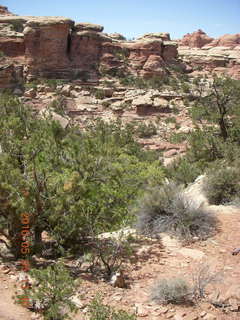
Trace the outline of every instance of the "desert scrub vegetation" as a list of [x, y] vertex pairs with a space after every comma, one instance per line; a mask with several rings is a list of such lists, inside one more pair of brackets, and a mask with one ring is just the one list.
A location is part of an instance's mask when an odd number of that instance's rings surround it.
[[138, 77], [135, 77], [131, 75], [125, 75], [119, 78], [119, 80], [121, 85], [139, 88], [140, 89], [158, 89], [164, 86], [165, 85], [169, 84], [169, 80], [168, 77], [164, 77], [164, 78], [156, 76], [152, 77], [153, 78], [146, 79]]
[[131, 243], [120, 234], [119, 239], [109, 238], [101, 238], [101, 236], [98, 238], [92, 239], [88, 244], [89, 251], [85, 251], [83, 259], [90, 263], [89, 270], [96, 275], [103, 275], [106, 280], [110, 280], [111, 276], [116, 272], [119, 271], [124, 261], [130, 258], [133, 252], [131, 247]]
[[77, 311], [76, 305], [72, 302], [71, 298], [75, 293], [77, 287], [77, 283], [70, 275], [64, 264], [60, 262], [56, 264], [48, 267], [44, 269], [33, 269], [30, 271], [30, 275], [33, 279], [33, 283], [29, 287], [25, 288], [23, 293], [16, 295], [16, 302], [21, 304], [22, 299], [25, 295], [29, 301], [29, 308], [36, 311], [42, 313], [44, 320], [58, 320], [71, 319], [68, 313], [73, 313]]
[[152, 136], [157, 134], [157, 129], [155, 125], [151, 122], [147, 124], [145, 123], [140, 123], [135, 130], [136, 135], [140, 138], [150, 138]]
[[117, 310], [114, 308], [104, 304], [101, 298], [98, 294], [92, 301], [88, 307], [88, 310], [89, 320], [135, 320], [137, 319], [135, 315], [127, 312], [123, 310]]
[[203, 299], [205, 299], [207, 295], [207, 289], [209, 285], [218, 282], [222, 282], [224, 273], [223, 270], [217, 271], [218, 272], [211, 270], [211, 269], [209, 265], [205, 262], [201, 262], [191, 273], [191, 276], [192, 300], [196, 302], [197, 301]]
[[0, 233], [7, 238], [12, 253], [16, 258], [21, 256], [19, 242], [20, 236], [17, 230], [21, 230], [20, 212], [28, 212], [31, 217], [32, 251], [41, 254], [42, 240], [41, 233], [46, 230], [52, 238], [56, 240], [61, 250], [84, 251], [82, 244], [91, 237], [102, 233], [116, 230], [131, 223], [133, 218], [129, 209], [134, 200], [143, 193], [145, 186], [156, 186], [164, 177], [164, 172], [159, 161], [156, 156], [141, 149], [140, 145], [135, 142], [133, 134], [129, 127], [124, 128], [120, 122], [113, 122], [108, 124], [100, 120], [95, 121], [83, 130], [73, 124], [63, 129], [59, 122], [55, 121], [49, 116], [44, 119], [37, 116], [32, 110], [25, 106], [15, 97], [2, 95], [0, 102], [0, 143], [2, 152], [0, 154], [0, 197], [1, 201], [0, 208]]
[[175, 304], [197, 303], [198, 301], [206, 298], [207, 294], [207, 290], [208, 286], [214, 283], [222, 281], [223, 274], [222, 270], [216, 272], [212, 271], [210, 267], [206, 262], [202, 262], [190, 272], [188, 280], [182, 277], [176, 278], [165, 278], [159, 279], [156, 283], [151, 289], [151, 299], [161, 304], [166, 304], [170, 303]]
[[170, 182], [154, 188], [146, 192], [144, 196], [140, 199], [134, 209], [137, 219], [136, 227], [141, 233], [153, 236], [161, 232], [166, 232], [179, 238], [184, 241], [190, 242], [195, 236], [201, 239], [205, 239], [213, 234], [217, 223], [215, 216], [206, 210], [199, 207], [184, 194], [182, 186], [179, 186], [174, 183]]
[[170, 137], [169, 138], [170, 143], [177, 144], [177, 143], [181, 143], [187, 140], [188, 138], [188, 134], [183, 132], [178, 132], [180, 133], [172, 133]]
[[200, 165], [199, 163], [190, 161], [187, 156], [185, 157], [176, 159], [165, 169], [166, 175], [167, 177], [173, 181], [174, 181], [179, 184], [183, 184], [186, 186], [190, 183], [194, 182], [197, 177], [202, 174], [203, 170]]
[[203, 190], [208, 199], [210, 203], [216, 205], [230, 203], [230, 202], [234, 203], [239, 196], [240, 192], [240, 173], [238, 168], [232, 167], [224, 167], [224, 163], [222, 167], [215, 168], [211, 170], [208, 170], [203, 187]]
[[151, 293], [151, 299], [161, 304], [169, 304], [167, 303], [180, 304], [184, 303], [189, 302], [189, 301], [191, 297], [191, 288], [187, 281], [182, 278], [172, 278], [170, 279], [162, 279], [158, 280], [156, 284], [153, 287]]
[[174, 117], [168, 117], [165, 119], [165, 123], [167, 124], [172, 123], [176, 124], [176, 118]]

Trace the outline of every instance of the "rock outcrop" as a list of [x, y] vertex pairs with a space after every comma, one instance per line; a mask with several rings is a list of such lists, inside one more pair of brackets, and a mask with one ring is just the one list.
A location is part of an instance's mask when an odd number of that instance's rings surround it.
[[10, 12], [9, 12], [8, 8], [4, 6], [0, 5], [0, 15], [14, 15]]
[[[95, 82], [103, 75], [122, 76], [131, 75], [147, 78], [155, 76], [164, 77], [168, 72], [170, 65], [178, 66], [189, 71], [197, 69], [201, 67], [209, 71], [225, 72], [234, 77], [239, 78], [239, 34], [231, 36], [227, 34], [221, 38], [214, 40], [200, 30], [190, 35], [186, 35], [181, 42], [178, 50], [178, 41], [171, 41], [169, 33], [149, 33], [134, 41], [126, 41], [124, 37], [118, 34], [109, 35], [103, 32], [103, 26], [84, 22], [76, 23], [70, 19], [62, 17], [39, 17], [17, 16], [12, 14], [4, 7], [0, 7], [0, 48], [1, 57], [5, 57], [0, 62], [0, 66], [3, 74], [2, 79], [6, 78], [6, 69], [10, 72], [8, 76], [7, 87], [12, 83], [16, 83], [15, 79], [22, 79], [29, 80], [37, 78], [54, 78]], [[17, 71], [22, 70], [23, 74], [12, 78], [12, 68]]]
[[19, 86], [23, 81], [23, 70], [21, 66], [15, 66], [12, 64], [6, 64], [6, 63], [0, 65], [0, 88], [6, 89], [15, 88]]
[[[163, 77], [166, 73], [166, 68], [168, 64], [177, 63], [177, 43], [171, 41], [169, 33], [157, 33], [147, 34], [137, 41], [127, 41], [121, 34], [114, 34], [110, 35], [103, 33], [103, 26], [89, 23], [75, 23], [70, 19], [59, 17], [30, 17], [13, 15], [9, 14], [0, 16], [0, 51], [12, 62], [19, 64], [23, 67], [25, 79], [29, 80], [40, 77], [45, 78], [56, 78], [86, 81], [95, 81], [103, 74], [115, 75], [132, 74], [136, 76], [150, 77], [155, 75]], [[6, 7], [3, 11], [7, 13]]]
[[200, 29], [199, 30], [190, 34], [190, 33], [187, 34], [180, 40], [179, 45], [183, 46], [187, 46], [191, 48], [201, 48], [207, 44], [211, 43], [214, 39], [210, 37], [204, 32]]
[[24, 36], [25, 50], [26, 74], [28, 78], [40, 77], [53, 78], [61, 78], [65, 73], [68, 77], [69, 71], [69, 40], [71, 27], [75, 24], [73, 21], [69, 19], [58, 17], [54, 17], [42, 18], [40, 17], [35, 19], [33, 18], [26, 21], [23, 32]]
[[240, 34], [230, 35], [225, 35], [217, 39], [213, 39], [208, 37], [203, 31], [199, 30], [191, 34], [185, 35], [182, 40], [179, 41], [179, 45], [178, 49], [179, 57], [193, 70], [201, 70], [209, 72], [213, 72], [230, 76], [237, 79], [240, 79]]
[[237, 48], [237, 46], [239, 50], [240, 48], [240, 33], [236, 34], [226, 34], [221, 37], [217, 39], [215, 39], [209, 43], [209, 46], [212, 47], [227, 47], [231, 49]]
[[137, 40], [141, 40], [142, 41], [151, 39], [152, 40], [156, 39], [160, 40], [158, 39], [165, 41], [170, 41], [170, 34], [165, 32], [161, 32], [163, 33], [149, 33], [145, 34], [137, 39]]

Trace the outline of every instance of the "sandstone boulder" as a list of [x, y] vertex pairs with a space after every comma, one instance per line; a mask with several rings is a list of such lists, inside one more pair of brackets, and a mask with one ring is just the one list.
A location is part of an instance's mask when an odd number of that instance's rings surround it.
[[129, 55], [128, 59], [129, 63], [129, 67], [132, 73], [137, 75], [146, 76], [148, 77], [154, 75], [158, 74], [162, 74], [162, 68], [161, 68], [164, 63], [161, 55], [162, 53], [162, 40], [150, 40], [148, 41], [136, 42], [130, 43], [126, 43], [125, 46], [129, 51]]
[[152, 39], [150, 40], [159, 39], [165, 41], [170, 41], [170, 34], [165, 32], [160, 32], [162, 33], [149, 33], [145, 34], [137, 39], [137, 40], [141, 40], [141, 41]]
[[228, 286], [227, 290], [223, 292], [224, 291], [217, 291], [210, 295], [209, 298], [211, 302], [215, 305], [227, 308], [230, 308], [231, 311], [239, 311], [240, 309], [240, 288], [239, 284], [233, 284], [229, 286]]
[[149, 77], [150, 77], [154, 74], [153, 73], [155, 74], [153, 75], [164, 76], [166, 73], [164, 69], [164, 65], [165, 65], [164, 61], [162, 57], [157, 55], [150, 55], [144, 65], [143, 64], [143, 69], [140, 74], [141, 75], [146, 78]]
[[172, 62], [176, 60], [178, 56], [178, 49], [177, 51], [178, 46], [177, 42], [169, 41], [164, 41], [163, 44], [163, 57], [164, 61], [168, 62]]
[[76, 23], [74, 26], [74, 30], [77, 31], [87, 31], [102, 32], [104, 28], [103, 26], [97, 24], [87, 23]]
[[127, 39], [121, 34], [119, 33], [111, 33], [113, 34], [108, 34], [109, 37], [114, 40], [118, 40], [122, 41], [123, 39], [123, 41]]
[[17, 86], [21, 86], [23, 82], [23, 68], [20, 66], [16, 66], [12, 64], [6, 64], [0, 66], [0, 88], [16, 88]]

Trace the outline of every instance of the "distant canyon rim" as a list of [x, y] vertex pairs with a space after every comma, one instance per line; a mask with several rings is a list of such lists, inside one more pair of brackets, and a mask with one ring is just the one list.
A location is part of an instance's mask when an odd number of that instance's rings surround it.
[[81, 78], [90, 82], [98, 81], [104, 74], [117, 75], [125, 74], [148, 78], [156, 76], [161, 77], [167, 76], [169, 67], [176, 67], [188, 74], [196, 74], [202, 71], [209, 73], [213, 72], [230, 76], [236, 79], [240, 79], [240, 33], [233, 35], [225, 35], [215, 40], [201, 30], [186, 35], [180, 40], [171, 40], [169, 33], [150, 33], [132, 41], [127, 41], [121, 34], [107, 34], [103, 32], [103, 26], [89, 23], [76, 23], [71, 19], [60, 17], [38, 17], [20, 16], [10, 13], [6, 7], [0, 6], [0, 50], [1, 54], [0, 69], [0, 88], [16, 88], [24, 82], [39, 78], [66, 79], [73, 80]]

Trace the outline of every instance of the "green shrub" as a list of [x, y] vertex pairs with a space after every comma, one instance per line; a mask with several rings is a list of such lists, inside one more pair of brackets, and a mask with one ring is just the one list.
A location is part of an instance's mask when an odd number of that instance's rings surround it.
[[170, 143], [171, 143], [175, 144], [180, 143], [187, 140], [188, 136], [188, 134], [186, 133], [181, 132], [179, 133], [172, 133], [170, 137], [169, 138]]
[[179, 158], [175, 160], [165, 169], [166, 171], [166, 176], [177, 183], [187, 185], [190, 183], [194, 182], [195, 179], [202, 173], [202, 169], [199, 162], [190, 162], [187, 157], [183, 157], [185, 158]]
[[[32, 242], [33, 251], [40, 253], [42, 240], [41, 235], [43, 231], [47, 231], [64, 249], [71, 251], [82, 249], [82, 242], [103, 232], [115, 231], [133, 220], [129, 208], [137, 197], [141, 195], [145, 186], [153, 186], [160, 183], [165, 175], [155, 153], [142, 150], [140, 145], [136, 143], [130, 126], [125, 127], [119, 122], [106, 123], [102, 121], [95, 121], [83, 130], [73, 124], [65, 128], [46, 114], [44, 118], [36, 117], [35, 113], [23, 104], [15, 97], [0, 96], [0, 143], [2, 152], [0, 154], [0, 234], [8, 236], [8, 241], [16, 258], [20, 253], [21, 248], [19, 244], [20, 216], [21, 212], [28, 212], [33, 218], [31, 222]], [[55, 108], [59, 107], [55, 100]]]
[[[75, 305], [70, 299], [75, 292], [76, 286], [76, 282], [72, 278], [67, 270], [62, 263], [58, 263], [53, 266], [50, 266], [45, 269], [32, 269], [30, 272], [31, 277], [34, 279], [34, 282], [30, 288], [25, 289], [24, 295], [26, 295], [29, 299], [32, 304], [32, 308], [37, 311], [41, 312], [45, 320], [56, 320], [71, 319], [68, 313], [78, 311]], [[16, 297], [21, 300], [21, 294]]]
[[23, 22], [21, 21], [16, 21], [18, 20], [14, 21], [15, 20], [11, 21], [11, 24], [14, 31], [19, 32], [23, 32], [24, 26], [23, 27]]
[[240, 189], [240, 174], [239, 169], [235, 168], [223, 167], [222, 168], [214, 169], [208, 172], [204, 184], [203, 189], [210, 203], [218, 205], [227, 203], [235, 200], [235, 198], [239, 197]]
[[40, 80], [42, 84], [48, 85], [50, 88], [55, 89], [57, 89], [55, 88], [59, 85], [63, 85], [65, 82], [63, 80], [57, 79], [42, 79]]
[[204, 239], [213, 234], [216, 224], [216, 218], [210, 213], [200, 208], [184, 194], [182, 188], [173, 183], [167, 183], [159, 187], [148, 191], [142, 199], [140, 199], [135, 209], [135, 213], [137, 216], [137, 221], [136, 228], [142, 233], [149, 235], [155, 235], [161, 232], [167, 232], [185, 241], [191, 241], [193, 237], [199, 237], [200, 239]]
[[114, 308], [107, 305], [104, 305], [99, 296], [98, 296], [93, 299], [91, 303], [88, 307], [89, 320], [136, 320], [136, 316], [133, 314], [129, 314], [128, 312], [121, 310], [115, 310]]
[[31, 81], [24, 84], [24, 85], [26, 89], [37, 89], [37, 86], [42, 82], [39, 80], [33, 80]]
[[171, 123], [176, 123], [176, 118], [174, 117], [169, 117], [165, 119], [165, 122], [166, 124]]
[[60, 95], [57, 98], [52, 101], [49, 105], [50, 110], [52, 110], [57, 113], [63, 116], [66, 115], [66, 98], [64, 96]]
[[157, 130], [155, 125], [151, 122], [149, 124], [141, 123], [139, 125], [136, 129], [135, 131], [139, 138], [150, 138], [152, 136], [157, 134]]
[[191, 133], [188, 140], [190, 145], [187, 154], [188, 157], [191, 162], [201, 161], [204, 164], [214, 161], [218, 159], [222, 159], [224, 156], [224, 151], [225, 145], [222, 139], [216, 133], [214, 129], [209, 127], [203, 130], [198, 129]]
[[132, 252], [130, 245], [128, 241], [123, 239], [120, 233], [119, 239], [109, 238], [104, 239], [98, 238], [91, 241], [90, 246], [89, 257], [91, 257], [91, 263], [92, 261], [91, 270], [95, 273], [100, 272], [106, 276], [107, 280], [114, 272], [118, 271], [122, 264], [125, 258], [129, 258]]
[[1, 58], [5, 57], [5, 53], [2, 51], [0, 51], [0, 58]]
[[171, 279], [162, 279], [158, 281], [156, 285], [152, 288], [151, 299], [159, 303], [164, 304], [170, 303], [177, 304], [188, 302], [191, 295], [191, 289], [187, 282], [184, 279], [180, 278], [175, 278]]
[[104, 99], [105, 97], [105, 91], [102, 89], [96, 89], [94, 93], [94, 94], [97, 100], [98, 99]]
[[139, 77], [135, 77], [131, 75], [124, 75], [119, 79], [121, 84], [125, 86], [132, 86], [141, 89], [148, 89], [146, 88], [158, 89], [162, 87], [163, 85], [167, 85], [169, 82], [169, 81], [168, 77], [160, 78], [162, 77], [156, 76], [152, 77], [148, 79], [141, 78]]

